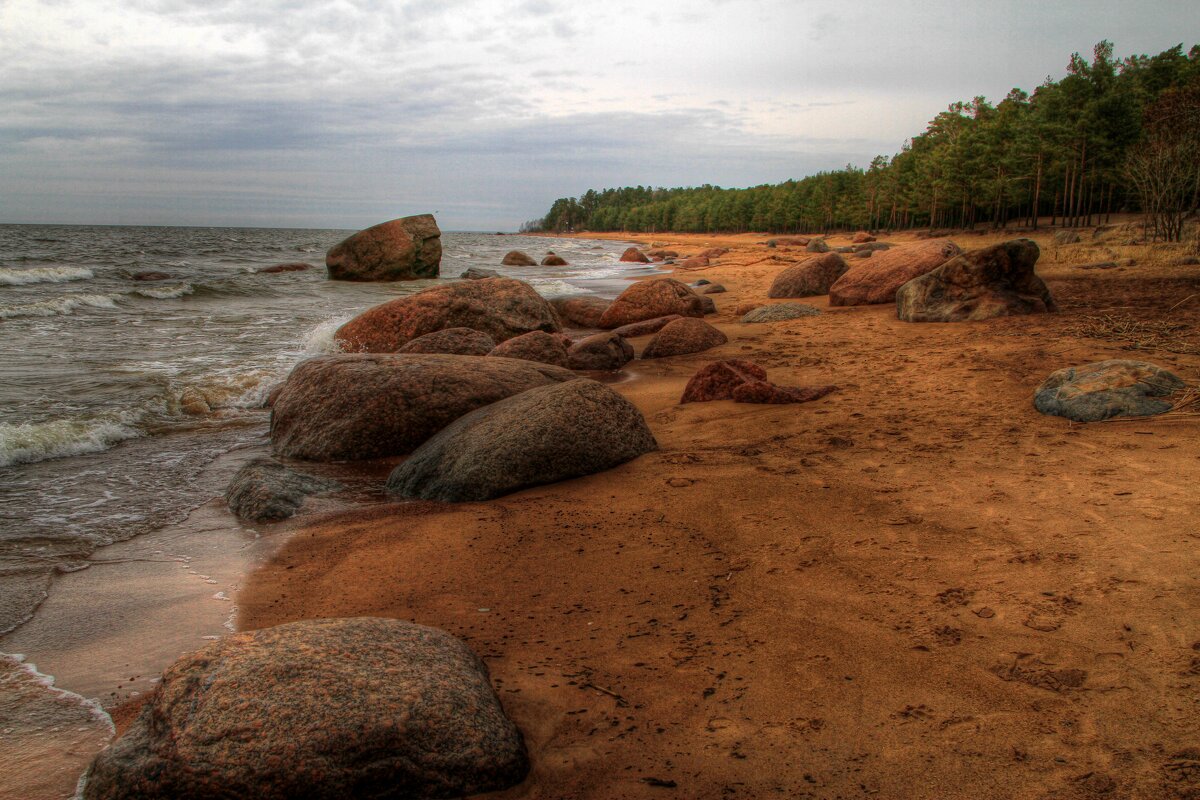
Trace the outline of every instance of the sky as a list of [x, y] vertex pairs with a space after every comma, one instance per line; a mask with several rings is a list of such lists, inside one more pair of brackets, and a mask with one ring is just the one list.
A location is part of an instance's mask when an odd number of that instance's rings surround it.
[[1066, 2], [1011, 0], [642, 0], [306, 0], [0, 0], [0, 222], [358, 228], [408, 214], [434, 212], [443, 230], [508, 230], [545, 213], [553, 199], [611, 186], [746, 186], [785, 180], [895, 152], [951, 102], [980, 94], [999, 101], [1014, 85], [1031, 90], [1048, 76], [1060, 78], [1072, 52], [1090, 53], [1096, 41], [1111, 39], [1119, 57], [1200, 42], [1200, 2], [1192, 0]]

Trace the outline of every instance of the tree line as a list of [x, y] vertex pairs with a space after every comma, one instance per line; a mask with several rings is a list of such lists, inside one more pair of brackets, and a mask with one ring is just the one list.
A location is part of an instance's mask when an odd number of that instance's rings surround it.
[[1112, 43], [1104, 40], [1095, 46], [1091, 61], [1073, 53], [1063, 78], [1048, 78], [1030, 94], [1016, 87], [996, 105], [981, 96], [952, 104], [892, 156], [878, 156], [864, 169], [854, 165], [776, 184], [734, 190], [710, 185], [682, 188], [627, 187], [586, 192], [578, 198], [559, 198], [544, 217], [524, 224], [522, 231], [747, 232], [798, 233], [861, 229], [958, 228], [1057, 225], [1072, 227], [1098, 224], [1115, 211], [1142, 211], [1155, 238], [1179, 240], [1183, 219], [1200, 202], [1200, 44], [1185, 52], [1182, 44], [1152, 56], [1136, 55], [1114, 60]]

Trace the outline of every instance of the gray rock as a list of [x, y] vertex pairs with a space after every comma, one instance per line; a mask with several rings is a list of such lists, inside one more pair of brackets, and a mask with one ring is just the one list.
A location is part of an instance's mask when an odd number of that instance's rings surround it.
[[764, 323], [785, 321], [807, 316], [814, 316], [822, 313], [816, 308], [808, 305], [795, 303], [786, 303], [759, 307], [742, 316], [742, 323]]
[[807, 252], [814, 253], [824, 253], [828, 252], [830, 248], [824, 239], [818, 238], [809, 241], [806, 247]]
[[389, 476], [388, 490], [404, 497], [450, 502], [487, 500], [526, 488], [604, 471], [658, 448], [638, 408], [616, 392], [594, 380], [580, 379], [553, 386], [541, 387], [516, 395], [463, 417], [429, 440]]
[[338, 490], [342, 487], [336, 482], [311, 476], [296, 472], [271, 459], [259, 458], [245, 464], [235, 475], [226, 491], [225, 498], [231, 511], [240, 518], [256, 522], [277, 521], [288, 518], [295, 514], [309, 495]]
[[493, 277], [502, 277], [498, 271], [490, 269], [477, 267], [470, 267], [459, 276], [464, 279], [477, 280]]
[[1185, 387], [1185, 383], [1174, 374], [1156, 365], [1145, 362], [1118, 359], [1058, 370], [1050, 375], [1037, 389], [1034, 399], [1035, 408], [1042, 413], [1060, 416], [1079, 422], [1094, 422], [1116, 417], [1140, 417], [1156, 415], [1169, 411], [1173, 404], [1164, 398]]
[[490, 682], [486, 666], [464, 643], [445, 632], [399, 620], [362, 617], [309, 620], [230, 635], [182, 658], [166, 670], [129, 730], [94, 760], [83, 791], [84, 800], [152, 800], [242, 798], [273, 800], [356, 798], [446, 798], [504, 789], [524, 780], [530, 765], [521, 733], [506, 716]]

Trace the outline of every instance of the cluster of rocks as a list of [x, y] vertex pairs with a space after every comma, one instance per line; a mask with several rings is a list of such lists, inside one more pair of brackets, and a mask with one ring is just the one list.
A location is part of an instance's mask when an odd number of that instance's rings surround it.
[[767, 381], [767, 372], [758, 365], [746, 360], [733, 359], [715, 362], [702, 368], [688, 382], [680, 400], [681, 404], [722, 400], [731, 400], [735, 402], [765, 404], [786, 404], [807, 402], [821, 398], [835, 390], [835, 386], [795, 387], [783, 387]]

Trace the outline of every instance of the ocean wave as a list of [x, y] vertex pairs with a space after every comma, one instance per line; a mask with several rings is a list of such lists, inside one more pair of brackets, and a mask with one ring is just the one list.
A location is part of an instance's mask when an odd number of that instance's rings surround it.
[[302, 344], [302, 352], [309, 355], [328, 354], [341, 352], [340, 346], [333, 336], [337, 330], [351, 318], [351, 316], [341, 316], [326, 320], [316, 326], [306, 334]]
[[105, 451], [122, 441], [142, 436], [142, 432], [133, 426], [132, 415], [124, 414], [106, 418], [84, 419], [62, 419], [39, 423], [0, 423], [0, 467]]
[[194, 293], [195, 289], [191, 284], [176, 284], [143, 288], [135, 290], [134, 294], [153, 299], [177, 299]]
[[548, 298], [561, 297], [588, 293], [588, 291], [565, 281], [554, 279], [531, 279], [530, 283], [541, 296]]
[[42, 283], [61, 283], [94, 278], [94, 273], [89, 269], [77, 267], [36, 267], [23, 269], [0, 268], [0, 285], [24, 285]]
[[107, 295], [87, 294], [75, 294], [58, 298], [14, 306], [0, 306], [0, 319], [35, 316], [45, 317], [70, 314], [79, 308], [112, 309], [116, 307], [116, 297]]

